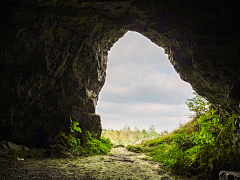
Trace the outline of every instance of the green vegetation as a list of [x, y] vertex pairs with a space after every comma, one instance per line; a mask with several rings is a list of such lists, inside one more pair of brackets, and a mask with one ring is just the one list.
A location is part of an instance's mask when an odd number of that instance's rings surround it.
[[[103, 129], [102, 132], [102, 136], [110, 139], [112, 143], [116, 144], [120, 144], [126, 146], [131, 145], [142, 139], [148, 138], [153, 139], [159, 137], [160, 135], [159, 133], [155, 132], [155, 127], [152, 125], [151, 124], [148, 131], [144, 129], [140, 131], [137, 127], [134, 127], [134, 130], [131, 130], [131, 128], [127, 126], [120, 130], [114, 130], [116, 131]], [[164, 132], [167, 133], [167, 131]]]
[[80, 139], [76, 138], [75, 139], [74, 133], [77, 132], [82, 133], [81, 128], [77, 126], [80, 124], [76, 122], [73, 123], [71, 117], [70, 118], [70, 129], [71, 131], [67, 137], [64, 132], [60, 132], [59, 136], [57, 136], [58, 141], [57, 145], [53, 146], [52, 147], [53, 153], [57, 155], [63, 157], [70, 157], [72, 158], [78, 156], [86, 156], [99, 155], [103, 155], [108, 154], [112, 146], [110, 139], [103, 137], [100, 138], [100, 140], [93, 138], [89, 132], [90, 131], [86, 131], [87, 139], [88, 139], [87, 144], [85, 148], [83, 148], [81, 144]]
[[[51, 146], [50, 152], [51, 156], [63, 157], [67, 157], [72, 158], [79, 156], [87, 156], [100, 155], [104, 155], [108, 154], [108, 153], [112, 147], [113, 144], [111, 143], [110, 139], [103, 137], [100, 138], [100, 140], [93, 138], [90, 133], [86, 130], [87, 139], [88, 137], [87, 147], [83, 148], [81, 145], [81, 143], [80, 139], [76, 138], [74, 134], [74, 133], [79, 132], [77, 133], [82, 133], [81, 128], [77, 126], [80, 124], [77, 122], [73, 122], [70, 116], [70, 132], [68, 136], [64, 133], [60, 131], [60, 134], [56, 137], [57, 141], [56, 145]], [[40, 149], [36, 149], [26, 150], [16, 151], [12, 149], [8, 150], [0, 151], [0, 157], [5, 157], [9, 159], [13, 159], [32, 158], [43, 157], [44, 155], [43, 151]]]
[[[227, 113], [221, 109], [214, 109], [212, 104], [196, 93], [194, 93], [195, 97], [191, 99], [187, 99], [186, 103], [190, 109], [194, 114], [191, 121], [170, 133], [161, 133], [160, 137], [148, 140], [141, 145], [132, 146], [133, 145], [138, 136], [142, 139], [147, 137], [145, 129], [136, 136], [136, 131], [128, 131], [129, 128], [119, 131], [103, 131], [103, 136], [109, 137], [114, 142], [119, 143], [128, 144], [127, 148], [129, 151], [142, 152], [152, 157], [154, 161], [160, 162], [166, 170], [181, 175], [181, 174], [196, 175], [200, 178], [205, 179], [218, 179], [218, 175], [221, 170], [239, 170], [240, 166], [240, 159], [238, 150], [233, 140], [235, 128], [234, 121], [237, 115], [232, 113]], [[133, 137], [134, 141], [130, 138]]]
[[4, 158], [15, 160], [19, 159], [19, 160], [23, 158], [33, 158], [42, 157], [43, 155], [43, 154], [42, 150], [37, 149], [25, 150], [19, 150], [17, 151], [13, 149], [8, 150], [0, 151], [0, 157], [6, 157]]
[[[53, 146], [51, 150], [51, 154], [63, 157], [69, 157], [101, 155], [105, 155], [108, 154], [114, 143], [126, 146], [129, 151], [140, 153], [145, 153], [153, 158], [151, 159], [160, 163], [158, 164], [167, 170], [178, 175], [185, 174], [192, 176], [198, 175], [199, 179], [218, 179], [218, 175], [221, 170], [239, 170], [240, 166], [240, 154], [236, 145], [233, 141], [234, 133], [236, 129], [234, 123], [237, 115], [233, 113], [228, 113], [224, 110], [219, 108], [217, 110], [212, 104], [196, 93], [194, 93], [195, 97], [187, 100], [186, 104], [193, 113], [192, 120], [170, 133], [165, 131], [160, 134], [155, 132], [155, 128], [152, 124], [148, 130], [139, 130], [136, 126], [132, 131], [131, 128], [126, 126], [120, 130], [110, 130], [103, 129], [100, 140], [94, 138], [87, 130], [86, 135], [88, 141], [86, 147], [83, 148], [80, 139], [76, 138], [75, 133], [82, 133], [79, 123], [72, 121], [70, 116], [70, 133], [67, 135], [60, 131], [60, 134], [56, 137], [57, 141], [57, 145]], [[36, 150], [14, 151], [15, 150], [0, 151], [0, 156], [11, 158], [38, 157], [42, 157], [42, 151], [34, 149]], [[146, 138], [150, 139], [141, 144], [133, 145], [138, 141]]]

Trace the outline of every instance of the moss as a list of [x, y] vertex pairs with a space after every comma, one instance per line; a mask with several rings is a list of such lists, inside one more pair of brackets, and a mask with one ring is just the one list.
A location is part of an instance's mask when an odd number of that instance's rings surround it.
[[42, 78], [42, 75], [40, 79], [40, 80], [37, 84], [38, 88], [40, 89], [46, 85], [48, 80], [48, 76], [46, 76], [46, 78], [43, 83], [41, 82]]
[[65, 66], [67, 60], [64, 60], [60, 66], [58, 68], [54, 74], [55, 78], [59, 72], [64, 72], [66, 67]]
[[47, 31], [47, 32], [43, 34], [42, 39], [44, 39], [50, 36], [50, 33], [51, 35], [53, 30], [51, 29], [45, 31]]
[[72, 97], [67, 98], [69, 97], [64, 97], [64, 99], [67, 103], [71, 104], [72, 102]]
[[64, 21], [65, 20], [68, 22], [65, 24], [69, 25], [73, 25], [71, 24], [76, 25], [81, 25], [82, 24], [87, 20], [88, 16], [84, 15], [86, 16], [78, 17], [64, 17]]
[[78, 63], [79, 57], [80, 56], [76, 55], [72, 64], [72, 65], [74, 72], [75, 75], [78, 75], [78, 70], [81, 66], [81, 63]]
[[136, 146], [128, 145], [126, 148], [130, 151], [138, 153], [146, 153], [150, 151], [150, 148], [139, 145]]
[[52, 87], [55, 83], [57, 81], [53, 79], [51, 82]]
[[103, 23], [100, 23], [100, 22], [96, 24], [93, 30], [92, 34], [94, 34], [96, 32], [101, 30], [103, 26]]
[[158, 146], [158, 145], [163, 143], [167, 143], [171, 141], [171, 137], [174, 135], [171, 134], [167, 134], [169, 135], [162, 135], [160, 138], [149, 140], [143, 143], [144, 146], [153, 147], [154, 146]]
[[18, 151], [11, 149], [8, 150], [0, 151], [0, 157], [4, 157], [8, 159], [16, 160], [24, 158], [34, 158], [43, 157], [44, 155], [43, 151], [39, 149], [22, 150], [18, 150]]
[[67, 36], [67, 34], [68, 34], [66, 29], [62, 28], [59, 28], [58, 30], [60, 38], [61, 37]]
[[17, 86], [18, 90], [18, 94], [19, 93], [24, 90], [24, 87], [22, 86]]

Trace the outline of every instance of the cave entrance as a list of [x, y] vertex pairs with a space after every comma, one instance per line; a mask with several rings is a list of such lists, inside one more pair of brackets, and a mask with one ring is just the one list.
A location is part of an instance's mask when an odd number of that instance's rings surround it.
[[186, 115], [190, 113], [185, 102], [188, 98], [192, 98], [192, 88], [190, 84], [182, 80], [179, 75], [174, 69], [163, 49], [150, 41], [149, 39], [139, 33], [132, 31], [128, 31], [125, 35], [116, 42], [109, 52], [108, 57], [107, 78], [104, 86], [100, 93], [96, 112], [101, 116], [103, 129], [108, 129], [121, 130], [126, 124], [132, 128], [136, 126], [136, 127], [147, 130], [153, 124], [156, 130], [159, 134], [165, 130], [171, 131], [179, 126], [179, 121], [184, 122], [188, 120]]

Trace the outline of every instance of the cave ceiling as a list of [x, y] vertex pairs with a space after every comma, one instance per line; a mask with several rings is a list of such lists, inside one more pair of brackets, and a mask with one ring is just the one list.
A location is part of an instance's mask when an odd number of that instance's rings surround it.
[[199, 1], [179, 0], [171, 1], [165, 0], [161, 1], [153, 0], [145, 1], [141, 0], [119, 1], [68, 1], [58, 0], [48, 1], [44, 0], [32, 1], [27, 0], [19, 1], [3, 1], [1, 8], [1, 57], [1, 108], [1, 139], [8, 139], [20, 143], [24, 142], [41, 146], [49, 145], [54, 142], [54, 137], [60, 129], [67, 133], [69, 129], [69, 116], [79, 122], [84, 131], [89, 130], [94, 136], [99, 138], [101, 133], [101, 123], [100, 116], [95, 113], [98, 96], [105, 82], [108, 52], [114, 44], [120, 38], [128, 31], [137, 31], [159, 46], [163, 48], [174, 68], [183, 80], [191, 84], [195, 91], [214, 104], [239, 113], [240, 93], [239, 70], [240, 66], [239, 55], [239, 7], [236, 3], [224, 1]]

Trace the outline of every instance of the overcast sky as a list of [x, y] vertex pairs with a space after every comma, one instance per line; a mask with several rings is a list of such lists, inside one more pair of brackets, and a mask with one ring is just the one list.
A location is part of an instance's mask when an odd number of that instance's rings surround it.
[[193, 97], [193, 90], [190, 84], [183, 81], [174, 69], [163, 49], [159, 47], [142, 35], [136, 32], [128, 31], [122, 38], [117, 41], [108, 53], [108, 61], [106, 82], [100, 93], [98, 103], [95, 112], [101, 116], [102, 127], [107, 129], [120, 130], [126, 125], [130, 126], [132, 128], [135, 126], [139, 128], [148, 130], [151, 125], [154, 125], [157, 132], [159, 132], [166, 130], [171, 131], [179, 126], [179, 120], [183, 123], [189, 120], [188, 116], [190, 113], [186, 104], [185, 103], [187, 99]]

